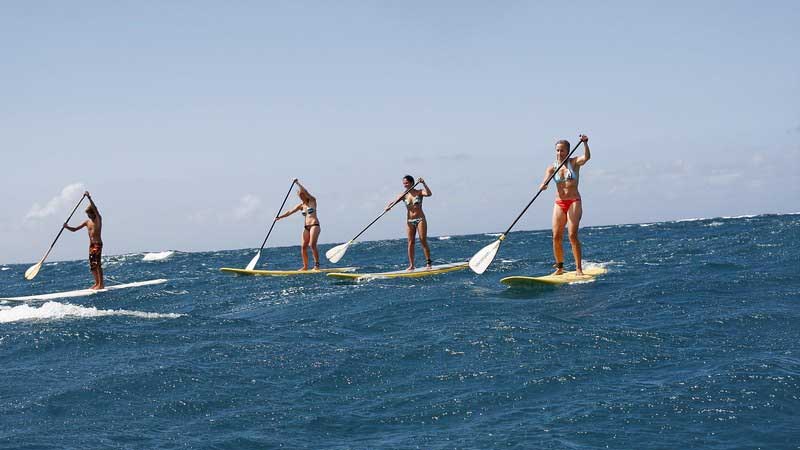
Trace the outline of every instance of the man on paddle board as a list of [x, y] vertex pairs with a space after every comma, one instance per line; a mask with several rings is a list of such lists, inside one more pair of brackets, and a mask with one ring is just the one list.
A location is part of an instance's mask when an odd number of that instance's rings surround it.
[[385, 210], [389, 209], [398, 202], [403, 201], [407, 208], [407, 220], [406, 224], [408, 244], [408, 250], [409, 266], [407, 270], [415, 270], [415, 236], [418, 232], [420, 242], [426, 259], [426, 268], [430, 269], [432, 264], [427, 238], [427, 224], [425, 215], [422, 208], [422, 203], [423, 197], [429, 197], [433, 194], [424, 179], [420, 178], [417, 182], [422, 184], [425, 189], [411, 189], [415, 184], [413, 176], [407, 175], [402, 180], [404, 188], [407, 192], [388, 204]]
[[299, 189], [298, 193], [301, 203], [275, 218], [279, 220], [289, 216], [299, 211], [305, 217], [304, 224], [304, 229], [301, 240], [301, 253], [303, 265], [299, 270], [304, 271], [308, 270], [308, 248], [311, 247], [313, 255], [314, 263], [313, 270], [319, 269], [319, 254], [317, 246], [318, 237], [321, 231], [320, 223], [317, 214], [317, 201], [297, 179], [293, 179]]
[[556, 161], [546, 169], [544, 178], [539, 190], [547, 189], [547, 183], [551, 176], [556, 185], [556, 196], [552, 219], [553, 243], [553, 249], [556, 262], [554, 276], [564, 273], [563, 237], [565, 224], [566, 225], [576, 265], [576, 275], [583, 276], [581, 246], [578, 236], [579, 225], [582, 215], [581, 197], [578, 188], [580, 168], [590, 159], [590, 152], [587, 135], [580, 135], [580, 140], [584, 146], [584, 155], [571, 158], [555, 173], [556, 170], [570, 153], [570, 143], [566, 140], [559, 140], [556, 144]]
[[85, 209], [88, 219], [76, 227], [71, 227], [65, 222], [62, 227], [74, 232], [86, 227], [89, 235], [89, 261], [90, 269], [94, 277], [95, 283], [90, 289], [95, 290], [104, 289], [104, 284], [103, 273], [101, 263], [102, 249], [103, 245], [101, 236], [102, 226], [102, 218], [88, 191], [87, 190], [84, 194], [91, 204]]

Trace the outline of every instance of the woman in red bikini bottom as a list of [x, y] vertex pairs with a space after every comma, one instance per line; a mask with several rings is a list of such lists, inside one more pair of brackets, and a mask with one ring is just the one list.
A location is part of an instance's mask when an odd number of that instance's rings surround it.
[[319, 220], [317, 216], [317, 200], [296, 178], [294, 181], [299, 188], [298, 195], [301, 201], [301, 203], [275, 218], [279, 220], [289, 216], [299, 211], [304, 217], [304, 230], [302, 234], [301, 249], [301, 254], [303, 265], [299, 270], [303, 271], [308, 270], [308, 248], [310, 247], [312, 251], [314, 261], [313, 270], [319, 270], [319, 254], [317, 244], [321, 229]]
[[547, 168], [540, 190], [547, 189], [547, 182], [551, 176], [556, 185], [556, 196], [552, 219], [553, 241], [553, 249], [556, 262], [554, 275], [559, 275], [564, 272], [563, 237], [565, 225], [567, 229], [576, 265], [576, 274], [582, 275], [581, 245], [578, 236], [578, 231], [582, 213], [582, 206], [578, 186], [580, 169], [590, 158], [590, 152], [587, 135], [581, 135], [580, 139], [584, 147], [584, 155], [576, 157], [569, 158], [556, 174], [555, 171], [567, 157], [570, 151], [570, 143], [565, 140], [559, 140], [556, 144], [556, 161]]

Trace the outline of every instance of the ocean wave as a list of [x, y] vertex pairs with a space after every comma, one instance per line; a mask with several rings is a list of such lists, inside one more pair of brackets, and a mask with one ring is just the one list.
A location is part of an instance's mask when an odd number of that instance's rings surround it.
[[121, 265], [126, 262], [128, 255], [112, 255], [108, 256], [103, 256], [103, 265], [106, 267], [113, 267]]
[[70, 318], [89, 318], [111, 316], [128, 316], [149, 319], [176, 318], [181, 317], [183, 314], [165, 313], [155, 313], [126, 310], [100, 310], [94, 307], [87, 307], [50, 301], [37, 308], [26, 304], [14, 307], [0, 307], [0, 323], [7, 323], [30, 320], [46, 321]]
[[438, 237], [438, 240], [447, 240], [451, 239], [451, 236], [442, 236]]
[[144, 261], [158, 261], [166, 259], [172, 256], [176, 251], [163, 251], [160, 252], [145, 253], [142, 259]]
[[2, 267], [1, 269], [0, 267], [0, 271], [4, 271], [9, 270], [11, 269], [8, 267]]
[[498, 237], [502, 235], [502, 233], [485, 233], [484, 236]]
[[608, 267], [612, 262], [596, 262], [587, 260], [583, 260], [581, 265], [585, 268], [603, 268], [607, 269]]
[[750, 214], [750, 215], [730, 216], [723, 216], [719, 218], [721, 219], [737, 219], [750, 218], [754, 218], [760, 216], [757, 214]]

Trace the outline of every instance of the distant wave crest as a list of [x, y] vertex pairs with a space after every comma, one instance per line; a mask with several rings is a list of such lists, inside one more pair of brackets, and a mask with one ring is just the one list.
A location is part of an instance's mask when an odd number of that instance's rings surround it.
[[163, 251], [160, 252], [145, 253], [143, 257], [143, 261], [158, 261], [166, 259], [172, 256], [176, 251]]

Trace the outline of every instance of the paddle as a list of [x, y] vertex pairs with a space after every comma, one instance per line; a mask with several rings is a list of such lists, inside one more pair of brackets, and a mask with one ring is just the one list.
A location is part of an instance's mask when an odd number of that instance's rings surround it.
[[248, 264], [245, 269], [249, 271], [254, 269], [261, 255], [261, 251], [262, 251], [273, 228], [278, 219], [277, 218], [280, 214], [288, 198], [291, 193], [293, 187], [297, 180], [293, 180], [287, 193], [274, 219], [264, 240], [261, 245], [260, 249], [257, 253]]
[[[543, 191], [541, 188], [503, 234], [501, 234], [497, 240], [483, 248], [473, 255], [469, 262], [469, 266], [476, 274], [482, 274], [489, 266], [495, 257], [501, 243], [510, 231], [525, 213], [536, 199]], [[566, 163], [583, 141], [579, 141], [562, 162], [551, 175], [543, 185], [547, 185], [558, 172]]]
[[412, 190], [419, 184], [418, 180], [414, 185], [405, 191], [394, 203], [375, 219], [371, 222], [353, 238], [349, 241], [343, 244], [341, 244], [328, 250], [325, 254], [326, 258], [332, 263], [337, 263], [344, 255], [351, 244], [362, 234], [382, 217], [398, 203]]
[[[64, 228], [63, 225], [46, 253], [39, 262], [30, 267], [25, 271], [24, 278], [27, 280], [32, 280], [38, 273], [43, 263], [56, 243], [62, 233], [63, 233]], [[81, 198], [64, 223], [68, 223], [71, 218], [74, 214], [82, 202], [86, 195], [85, 192], [81, 197]]]

